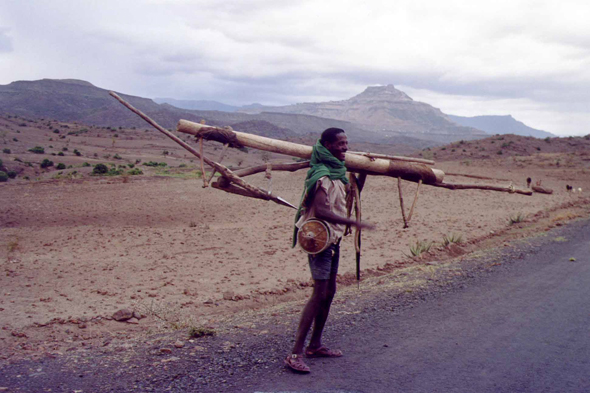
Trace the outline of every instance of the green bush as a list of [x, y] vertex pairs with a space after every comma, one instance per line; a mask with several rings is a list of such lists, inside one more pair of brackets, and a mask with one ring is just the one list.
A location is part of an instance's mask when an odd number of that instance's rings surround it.
[[81, 152], [76, 149], [74, 149], [73, 153], [77, 156], [81, 156]]
[[40, 167], [42, 168], [46, 168], [50, 167], [54, 165], [53, 161], [47, 160], [49, 159], [45, 159], [41, 162]]
[[11, 154], [11, 150], [7, 148], [5, 148], [4, 150], [3, 148], [3, 153], [7, 154]]
[[58, 163], [56, 167], [57, 170], [61, 170], [66, 169], [66, 165], [63, 163]]
[[45, 152], [43, 147], [39, 146], [36, 146], [28, 150], [29, 151], [36, 154], [44, 154]]
[[92, 174], [96, 175], [100, 175], [105, 174], [110, 171], [109, 170], [107, 166], [105, 164], [99, 163], [93, 169]]
[[82, 165], [82, 167], [90, 167], [91, 166], [88, 162], [84, 162]]
[[8, 176], [6, 172], [0, 171], [0, 182], [6, 182], [8, 180]]
[[126, 173], [129, 175], [142, 175], [143, 173], [140, 168], [135, 168], [130, 170]]
[[64, 156], [64, 153], [62, 152], [60, 152], [56, 155], [60, 156]]
[[119, 160], [123, 158], [119, 155], [119, 154], [115, 154], [113, 157], [113, 158]]
[[127, 166], [131, 169], [135, 167], [135, 164], [131, 163], [128, 163]]

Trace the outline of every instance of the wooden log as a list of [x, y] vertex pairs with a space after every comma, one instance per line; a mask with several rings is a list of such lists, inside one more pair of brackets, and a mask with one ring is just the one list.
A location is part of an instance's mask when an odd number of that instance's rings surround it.
[[546, 188], [539, 186], [532, 186], [532, 190], [535, 192], [545, 194], [552, 194], [554, 190]]
[[[444, 172], [438, 169], [430, 168], [424, 164], [418, 163], [386, 160], [384, 159], [373, 159], [368, 157], [350, 153], [346, 153], [345, 158], [345, 163], [348, 170], [352, 172], [363, 172], [367, 174], [395, 177], [400, 177], [405, 180], [416, 182], [420, 180], [425, 184], [429, 184], [442, 183], [444, 179]], [[243, 146], [302, 158], [306, 159], [310, 159], [313, 147], [235, 131], [231, 131], [239, 143]], [[197, 136], [200, 136], [202, 131], [215, 131], [216, 129], [227, 134], [228, 130], [204, 125], [184, 120], [180, 120], [178, 124], [177, 131]]]

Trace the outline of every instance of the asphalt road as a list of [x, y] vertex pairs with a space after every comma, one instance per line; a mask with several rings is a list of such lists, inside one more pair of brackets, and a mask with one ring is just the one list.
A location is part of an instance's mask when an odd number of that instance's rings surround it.
[[461, 289], [422, 303], [404, 313], [379, 319], [367, 319], [362, 327], [340, 340], [340, 347], [349, 349], [346, 357], [312, 362], [312, 374], [307, 376], [293, 375], [267, 379], [252, 390], [259, 392], [433, 392], [590, 392], [590, 223], [575, 223], [560, 236], [548, 235], [539, 247], [509, 267]]
[[[326, 342], [344, 351], [345, 356], [338, 359], [311, 359], [312, 374], [297, 375], [285, 369], [280, 363], [291, 345], [297, 315], [277, 316], [282, 321], [293, 319], [292, 326], [257, 327], [270, 330], [272, 334], [215, 337], [198, 342], [209, 349], [201, 358], [190, 355], [188, 347], [163, 357], [157, 344], [145, 344], [121, 353], [109, 354], [92, 349], [56, 358], [6, 364], [0, 367], [0, 390], [11, 392], [246, 392], [511, 392], [590, 392], [590, 219], [556, 229], [526, 243], [508, 247], [495, 255], [460, 262], [464, 273], [459, 277], [443, 276], [433, 279], [425, 291], [394, 295], [384, 292], [353, 304], [339, 304], [335, 307], [340, 311], [347, 307], [357, 311], [341, 316], [337, 313], [327, 323]], [[231, 351], [222, 350], [227, 339], [237, 344]]]

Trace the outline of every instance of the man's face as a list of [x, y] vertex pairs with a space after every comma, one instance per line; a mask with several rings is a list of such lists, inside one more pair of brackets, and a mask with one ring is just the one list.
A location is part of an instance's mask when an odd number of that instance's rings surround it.
[[340, 133], [336, 135], [336, 139], [332, 142], [327, 142], [325, 147], [328, 149], [333, 156], [342, 161], [346, 160], [345, 159], [345, 154], [348, 149], [348, 144], [347, 137], [345, 133]]

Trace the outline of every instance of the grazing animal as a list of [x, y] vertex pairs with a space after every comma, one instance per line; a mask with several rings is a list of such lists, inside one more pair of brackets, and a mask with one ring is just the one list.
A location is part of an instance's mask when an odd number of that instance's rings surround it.
[[578, 188], [578, 192], [581, 193], [582, 192], [582, 188]]
[[526, 180], [527, 184], [527, 188], [530, 188], [532, 180], [529, 176]]
[[566, 190], [567, 192], [571, 192], [573, 191], [573, 187], [569, 185], [566, 185]]

